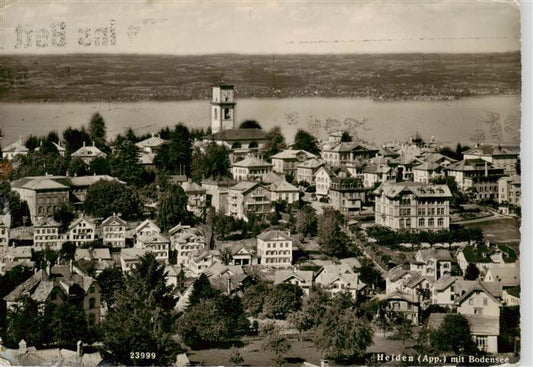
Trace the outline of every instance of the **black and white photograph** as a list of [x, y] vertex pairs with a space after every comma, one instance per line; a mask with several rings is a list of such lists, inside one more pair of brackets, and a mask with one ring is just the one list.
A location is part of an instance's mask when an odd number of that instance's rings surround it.
[[415, 0], [411, 1], [115, 0], [2, 0], [0, 12], [0, 366], [265, 366], [288, 367], [378, 366], [477, 366], [520, 365], [523, 343], [521, 335], [521, 175], [522, 69], [521, 3], [511, 0], [493, 1]]

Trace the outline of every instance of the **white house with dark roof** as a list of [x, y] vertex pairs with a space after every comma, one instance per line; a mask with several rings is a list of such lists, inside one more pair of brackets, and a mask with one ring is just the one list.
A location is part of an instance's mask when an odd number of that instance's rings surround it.
[[108, 155], [97, 148], [93, 142], [92, 146], [87, 146], [85, 142], [83, 142], [83, 146], [70, 155], [74, 158], [79, 158], [84, 161], [84, 163], [88, 164], [94, 159], [98, 157], [104, 158]]
[[231, 167], [233, 178], [238, 181], [262, 181], [265, 175], [269, 173], [272, 169], [272, 164], [266, 162], [261, 159], [254, 157], [248, 157], [238, 162], [234, 162]]
[[112, 246], [121, 248], [125, 247], [126, 239], [127, 222], [121, 219], [118, 215], [114, 214], [102, 222], [102, 238], [104, 244], [108, 244]]
[[479, 315], [490, 316], [499, 318], [500, 312], [501, 302], [493, 296], [489, 290], [479, 281], [470, 284], [469, 288], [456, 300], [455, 304], [457, 308], [457, 313], [465, 315]]
[[270, 191], [272, 195], [272, 201], [276, 201], [281, 200], [285, 201], [289, 204], [299, 201], [300, 190], [296, 187], [285, 180], [271, 185], [270, 187]]
[[81, 217], [73, 221], [68, 228], [67, 233], [65, 240], [73, 242], [78, 246], [84, 244], [94, 241], [96, 237], [96, 224], [92, 221], [85, 217]]
[[419, 272], [423, 276], [427, 276], [435, 280], [436, 280], [451, 273], [452, 257], [449, 251], [444, 249], [440, 250], [432, 249], [419, 249], [415, 256], [415, 261], [410, 264], [411, 270]]
[[445, 230], [449, 229], [449, 203], [452, 195], [447, 185], [429, 185], [420, 183], [404, 182], [402, 183], [384, 183], [373, 192], [376, 196], [375, 207], [375, 220], [376, 224], [385, 226], [395, 230], [402, 229], [422, 230], [431, 231]]
[[134, 267], [139, 262], [142, 257], [146, 255], [147, 250], [140, 248], [122, 248], [120, 254], [120, 260], [121, 268], [123, 273], [127, 273], [131, 271]]
[[187, 266], [192, 255], [196, 254], [205, 249], [206, 245], [206, 239], [204, 234], [200, 229], [179, 224], [178, 225], [169, 230], [171, 249], [177, 252], [177, 264], [183, 266]]
[[192, 181], [187, 181], [181, 184], [184, 191], [187, 196], [187, 210], [193, 213], [197, 216], [201, 216], [205, 211], [207, 207], [207, 198], [206, 189], [196, 183]]
[[250, 215], [254, 215], [265, 219], [272, 209], [271, 192], [264, 186], [257, 182], [242, 181], [229, 188], [228, 195], [227, 208], [226, 213], [239, 219], [243, 219], [247, 221]]
[[152, 253], [158, 261], [167, 264], [169, 263], [170, 247], [170, 241], [164, 236], [160, 234], [154, 234], [150, 235], [142, 235], [137, 237], [135, 245], [136, 248], [140, 248]]
[[2, 159], [12, 160], [14, 157], [18, 155], [25, 156], [29, 153], [29, 149], [23, 144], [21, 139], [18, 140], [2, 149]]
[[160, 136], [152, 134], [152, 136], [139, 142], [135, 144], [138, 150], [139, 157], [138, 160], [139, 164], [144, 165], [152, 165], [155, 157], [157, 153], [161, 148], [161, 147], [168, 142], [165, 140], [160, 138]]
[[287, 149], [270, 157], [272, 162], [273, 167], [273, 171], [278, 173], [295, 175], [299, 165], [309, 160], [317, 158], [315, 155], [304, 150], [299, 150]]
[[273, 267], [286, 267], [290, 266], [292, 262], [293, 242], [288, 233], [277, 230], [271, 230], [260, 234], [257, 238], [257, 255], [260, 264]]
[[320, 167], [324, 166], [325, 162], [320, 159], [313, 158], [306, 161], [302, 162], [297, 165], [296, 176], [296, 182], [306, 182], [309, 184], [315, 184], [315, 179], [316, 173]]
[[357, 299], [357, 294], [367, 285], [360, 281], [357, 273], [349, 266], [345, 264], [324, 265], [318, 272], [315, 278], [315, 283], [331, 294], [344, 293], [349, 293], [353, 299]]
[[505, 174], [511, 175], [516, 174], [516, 170], [518, 162], [519, 153], [519, 149], [508, 147], [504, 147], [500, 145], [481, 145], [463, 152], [463, 159], [481, 159], [490, 163], [496, 168], [500, 168], [503, 169]]
[[425, 162], [423, 163], [412, 167], [413, 177], [413, 181], [416, 182], [428, 184], [432, 182], [432, 180], [439, 178], [444, 177], [444, 168], [437, 163], [433, 162]]
[[281, 284], [283, 283], [296, 285], [300, 287], [305, 295], [309, 295], [313, 282], [313, 272], [311, 271], [296, 270], [290, 269], [280, 269], [275, 271], [274, 278], [274, 284]]
[[161, 230], [157, 224], [151, 220], [150, 219], [146, 219], [138, 225], [135, 229], [135, 233], [136, 237], [140, 237], [143, 236], [145, 237], [160, 234]]
[[34, 230], [33, 233], [33, 241], [34, 239], [33, 247], [35, 251], [42, 251], [48, 247], [50, 250], [57, 251], [61, 250], [63, 239], [59, 232], [60, 227], [60, 223], [56, 222], [52, 217], [43, 217], [36, 220], [33, 225]]

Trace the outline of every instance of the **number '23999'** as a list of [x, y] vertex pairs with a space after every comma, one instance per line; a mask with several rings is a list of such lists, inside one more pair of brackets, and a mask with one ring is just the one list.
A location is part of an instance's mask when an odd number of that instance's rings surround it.
[[130, 359], [156, 359], [156, 353], [154, 352], [130, 352]]

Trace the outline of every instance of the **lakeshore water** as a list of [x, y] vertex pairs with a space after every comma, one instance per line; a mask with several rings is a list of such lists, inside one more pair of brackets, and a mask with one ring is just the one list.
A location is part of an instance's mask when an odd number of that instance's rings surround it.
[[[292, 141], [297, 128], [310, 129], [319, 121], [325, 123], [327, 119], [344, 120], [348, 118], [358, 120], [368, 119], [365, 125], [358, 133], [364, 138], [377, 144], [406, 139], [417, 132], [427, 139], [432, 136], [444, 143], [469, 142], [475, 131], [481, 129], [488, 131], [486, 117], [488, 113], [498, 113], [502, 121], [509, 120], [519, 124], [520, 116], [520, 95], [500, 95], [467, 98], [453, 101], [399, 101], [377, 102], [367, 98], [299, 98], [269, 99], [238, 99], [236, 109], [237, 124], [248, 119], [256, 120], [267, 130], [274, 126], [280, 126], [288, 141]], [[0, 126], [4, 136], [0, 144], [5, 147], [19, 137], [23, 139], [30, 134], [43, 135], [54, 129], [60, 133], [68, 126], [77, 127], [87, 125], [92, 113], [99, 112], [107, 123], [108, 139], [130, 127], [138, 134], [156, 132], [162, 127], [182, 122], [190, 127], [209, 127], [210, 110], [209, 101], [196, 101], [112, 103], [0, 103]], [[519, 132], [503, 128], [501, 142], [512, 144], [519, 144]]]

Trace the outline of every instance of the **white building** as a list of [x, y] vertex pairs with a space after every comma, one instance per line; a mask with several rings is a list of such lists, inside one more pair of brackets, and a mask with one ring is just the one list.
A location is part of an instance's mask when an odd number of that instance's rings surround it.
[[42, 251], [48, 247], [50, 250], [57, 251], [61, 250], [63, 239], [59, 232], [60, 224], [51, 217], [44, 217], [36, 220], [33, 226], [34, 228], [34, 243], [33, 247], [35, 251]]
[[95, 223], [86, 218], [82, 217], [73, 221], [69, 227], [67, 232], [66, 241], [74, 242], [77, 246], [91, 242], [95, 240], [95, 235], [96, 227]]
[[290, 174], [295, 176], [298, 166], [303, 163], [307, 161], [312, 159], [316, 159], [315, 155], [304, 150], [297, 150], [287, 149], [272, 156], [271, 155], [271, 159], [273, 167], [273, 171], [284, 174]]
[[115, 214], [114, 214], [102, 222], [102, 236], [104, 244], [108, 244], [112, 246], [121, 248], [125, 247], [126, 237], [127, 222], [125, 221]]
[[270, 185], [270, 189], [272, 196], [272, 201], [276, 201], [281, 200], [285, 201], [289, 204], [299, 201], [299, 194], [300, 192], [298, 188], [284, 180], [283, 181]]
[[373, 192], [376, 196], [375, 207], [375, 220], [376, 224], [385, 226], [395, 230], [402, 229], [425, 230], [437, 231], [449, 229], [449, 201], [452, 196], [450, 190], [447, 185], [431, 185], [416, 183], [385, 183]]
[[232, 174], [234, 179], [238, 181], [244, 180], [247, 181], [262, 181], [265, 175], [267, 175], [272, 169], [272, 164], [266, 162], [258, 158], [254, 157], [249, 157], [237, 162], [232, 164]]
[[72, 158], [78, 158], [83, 159], [84, 163], [88, 164], [94, 159], [98, 157], [104, 158], [108, 155], [107, 154], [103, 152], [94, 145], [94, 141], [92, 146], [86, 146], [85, 142], [84, 142], [82, 147], [71, 154]]
[[257, 254], [260, 264], [263, 265], [275, 267], [287, 267], [291, 265], [292, 261], [293, 241], [287, 233], [277, 230], [272, 230], [260, 234], [257, 238]]
[[177, 251], [177, 265], [179, 265], [187, 267], [192, 256], [197, 254], [204, 250], [206, 246], [205, 236], [200, 229], [180, 224], [169, 230], [171, 249]]
[[2, 158], [4, 159], [11, 160], [16, 156], [18, 155], [25, 156], [29, 153], [29, 149], [25, 146], [22, 144], [22, 140], [20, 139], [15, 142], [2, 149]]

